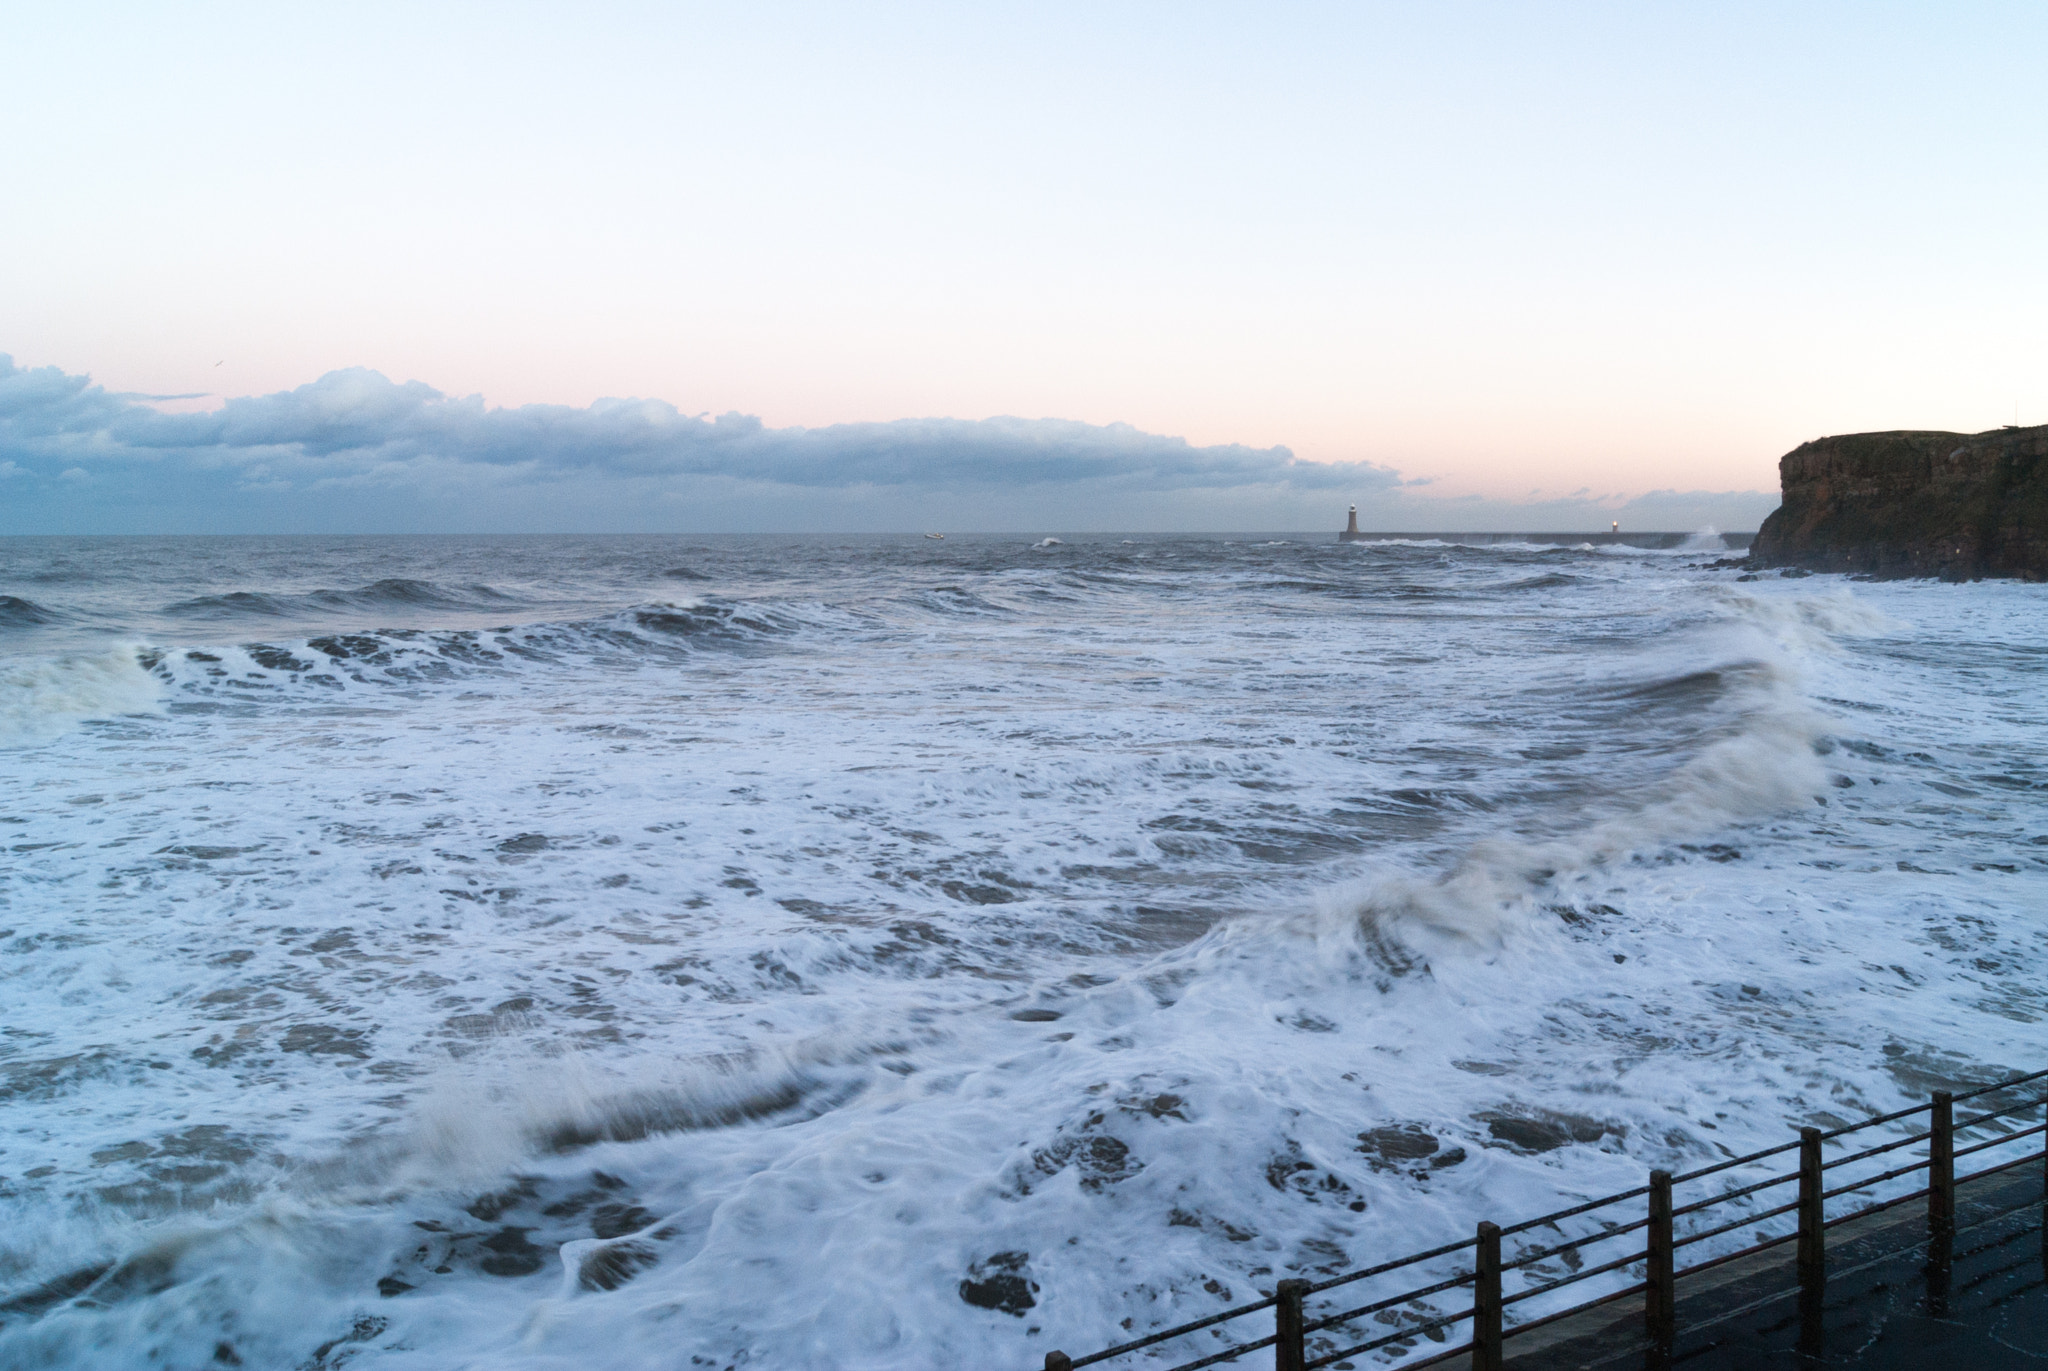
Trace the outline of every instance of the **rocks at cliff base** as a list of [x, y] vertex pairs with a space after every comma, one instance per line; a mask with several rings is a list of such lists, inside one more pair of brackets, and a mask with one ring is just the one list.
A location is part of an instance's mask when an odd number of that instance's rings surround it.
[[1951, 581], [2003, 576], [2048, 581], [2048, 426], [2000, 429], [1974, 435], [1941, 432], [1901, 431], [1836, 436], [1809, 441], [1780, 459], [1782, 506], [1765, 520], [1751, 547], [1750, 565], [1759, 568], [1782, 567], [1894, 577], [1936, 577]]

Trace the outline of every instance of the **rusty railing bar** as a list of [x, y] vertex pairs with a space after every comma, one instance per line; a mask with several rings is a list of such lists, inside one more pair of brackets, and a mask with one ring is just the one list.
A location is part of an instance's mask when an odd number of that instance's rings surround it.
[[[1800, 1139], [1671, 1177], [1671, 1185], [1693, 1181], [1796, 1149], [1801, 1152], [1801, 1169], [1671, 1210], [1673, 1216], [1697, 1212], [1794, 1180], [1801, 1181], [1801, 1197], [1795, 1202], [1673, 1241], [1673, 1250], [1797, 1210], [1801, 1220], [1799, 1229], [1670, 1273], [1670, 1281], [1801, 1239], [1801, 1284], [1817, 1284], [1825, 1276], [1825, 1230], [1943, 1190], [2041, 1160], [2048, 1166], [2048, 1151], [2027, 1154], [1964, 1176], [1953, 1175], [1953, 1159], [2048, 1132], [2048, 1121], [1935, 1156], [1945, 1135], [2048, 1104], [2048, 1098], [2022, 1101], [1963, 1120], [1941, 1119], [1942, 1105], [2014, 1088], [2048, 1077], [2047, 1069], [1958, 1093], [1936, 1092], [1936, 1099], [1830, 1130], [1802, 1128]], [[1293, 1281], [1302, 1297], [1483, 1244], [1487, 1229], [1496, 1240], [1652, 1193], [1651, 1185], [1603, 1197], [1503, 1228], [1483, 1224], [1482, 1235], [1311, 1284]], [[1483, 1274], [1479, 1270], [1303, 1325], [1303, 1335], [1435, 1293], [1523, 1267], [1559, 1254], [1653, 1225], [1647, 1218], [1526, 1254]], [[1820, 1143], [1925, 1111], [1935, 1114], [1936, 1128], [1829, 1161], [1820, 1157]], [[1071, 1368], [1084, 1367], [1278, 1305], [1279, 1297], [1270, 1297], [1081, 1357], [1063, 1360]], [[1930, 1158], [1827, 1191], [1820, 1181], [1825, 1171], [1922, 1141], [1931, 1141]], [[1864, 1190], [1927, 1167], [1940, 1184], [1866, 1205], [1831, 1220], [1824, 1216], [1825, 1200]], [[1531, 1322], [1507, 1327], [1491, 1338], [1475, 1337], [1470, 1347], [1497, 1359], [1500, 1339], [1651, 1287], [1647, 1281]], [[1495, 1300], [1494, 1319], [1504, 1307], [1648, 1259], [1637, 1253]], [[1474, 1312], [1447, 1316], [1302, 1365], [1317, 1367], [1485, 1313], [1476, 1299]], [[1170, 1369], [1195, 1371], [1277, 1343], [1277, 1333]], [[1434, 1354], [1438, 1360], [1468, 1349], [1462, 1347]]]
[[[1439, 1365], [1451, 1358], [1473, 1351], [1473, 1344], [1468, 1341], [1446, 1349], [1430, 1353], [1428, 1361], [1420, 1364], [1427, 1366]], [[1328, 1366], [1347, 1357], [1357, 1355], [1360, 1349], [1355, 1348], [1324, 1355], [1306, 1364], [1308, 1371]]]
[[1793, 1241], [1799, 1236], [1796, 1230], [1780, 1236], [1763, 1240], [1747, 1248], [1740, 1249], [1681, 1269], [1676, 1272], [1676, 1277], [1682, 1280], [1685, 1276], [1707, 1270]]
[[1990, 1111], [1975, 1116], [1967, 1121], [1958, 1121], [1955, 1126], [1958, 1130], [2011, 1114], [2039, 1107], [2048, 1102], [2048, 1096], [2012, 1105], [2002, 1109]]
[[[1177, 1365], [1168, 1371], [1199, 1371], [1203, 1368], [1233, 1359], [1246, 1353], [1273, 1346], [1277, 1340], [1276, 1336], [1270, 1335], [1264, 1338], [1236, 1346], [1197, 1360]], [[1080, 1362], [1076, 1360], [1075, 1365], [1080, 1366]]]
[[1645, 1186], [1586, 1202], [1574, 1207], [1557, 1211], [1512, 1225], [1502, 1227], [1501, 1233], [1503, 1237], [1513, 1236], [1522, 1232], [1549, 1224], [1557, 1220], [1575, 1216], [1619, 1202], [1644, 1196], [1649, 1193], [1649, 1186]]
[[1929, 1168], [1931, 1163], [1927, 1158], [1899, 1167], [1823, 1192], [1822, 1198], [1827, 1199], [1856, 1192], [1898, 1177]]
[[1866, 1217], [1914, 1200], [1925, 1198], [1930, 1194], [1929, 1189], [1924, 1188], [1883, 1201], [1876, 1202], [1854, 1211], [1826, 1221], [1824, 1228], [1831, 1228]]
[[1647, 1282], [1638, 1282], [1581, 1304], [1511, 1326], [1507, 1331], [1508, 1337], [1538, 1328], [1559, 1320], [1635, 1294], [1642, 1293], [1647, 1289]]
[[[1330, 1361], [1367, 1352], [1403, 1339], [1425, 1334], [1430, 1330], [1445, 1327], [1473, 1319], [1473, 1312], [1469, 1310], [1400, 1329], [1367, 1343], [1337, 1353], [1327, 1354]], [[1438, 1356], [1454, 1355], [1456, 1351], [1469, 1350], [1469, 1343], [1464, 1347], [1438, 1354]], [[1324, 1359], [1319, 1359], [1310, 1366], [1325, 1365]], [[1185, 1371], [1182, 1367], [1171, 1371]]]
[[1976, 1087], [1969, 1091], [1956, 1093], [1953, 1098], [1959, 1101], [2029, 1083], [2048, 1076], [2048, 1068], [2001, 1082]]
[[1902, 1137], [1863, 1151], [1835, 1159], [1826, 1163], [1826, 1167], [1830, 1169], [1864, 1160], [1891, 1150], [1928, 1140], [1932, 1135], [1931, 1131]]
[[1739, 1218], [1729, 1223], [1674, 1239], [1673, 1249], [1686, 1246], [1777, 1217], [1795, 1211], [1800, 1203], [1795, 1200], [1778, 1207]]
[[1269, 1297], [1258, 1302], [1234, 1308], [1173, 1328], [1154, 1333], [1142, 1338], [1071, 1360], [1071, 1366], [1078, 1368], [1149, 1346], [1207, 1327], [1271, 1307], [1276, 1303], [1276, 1297]]
[[2048, 1130], [2048, 1122], [2021, 1130], [1963, 1148], [1956, 1149], [1952, 1156], [1958, 1158], [1990, 1148], [2021, 1140]]
[[[1603, 1230], [1595, 1234], [1532, 1252], [1518, 1254], [1515, 1261], [1503, 1263], [1503, 1271], [1514, 1270], [1564, 1252], [1630, 1233], [1648, 1227], [1650, 1220], [1646, 1218]], [[1647, 1194], [1649, 1189], [1645, 1187], [1642, 1193]]]
[[1581, 1270], [1542, 1285], [1526, 1288], [1512, 1295], [1504, 1296], [1502, 1303], [1504, 1307], [1561, 1289], [1598, 1275], [1645, 1261], [1645, 1254], [1640, 1251], [1600, 1265]]
[[1764, 1149], [1744, 1156], [1731, 1159], [1689, 1172], [1673, 1176], [1674, 1185], [1685, 1183], [1732, 1168], [1752, 1163], [1797, 1148], [1797, 1141]]
[[1476, 1278], [1476, 1272], [1469, 1272], [1433, 1285], [1395, 1295], [1361, 1307], [1319, 1319], [1303, 1327], [1306, 1333], [1333, 1327], [1359, 1317], [1473, 1282]]
[[1892, 1112], [1820, 1132], [1823, 1141], [1827, 1141], [1848, 1133], [1913, 1115], [1931, 1109], [1931, 1103], [1922, 1103]]
[[1794, 1172], [1779, 1175], [1763, 1181], [1683, 1206], [1675, 1208], [1673, 1212], [1676, 1217], [1703, 1210], [1724, 1202], [1742, 1197], [1799, 1179], [1800, 1173]]
[[1968, 1177], [1958, 1177], [1958, 1184], [1996, 1174], [2023, 1165], [2043, 1162], [2044, 1157], [2048, 1157], [2048, 1153], [2029, 1153], [2013, 1160], [1972, 1173]]
[[1342, 1285], [1461, 1250], [1475, 1245], [1477, 1238], [1468, 1238], [1423, 1252], [1391, 1261], [1363, 1270], [1346, 1274], [1311, 1284], [1309, 1293], [1316, 1293]]

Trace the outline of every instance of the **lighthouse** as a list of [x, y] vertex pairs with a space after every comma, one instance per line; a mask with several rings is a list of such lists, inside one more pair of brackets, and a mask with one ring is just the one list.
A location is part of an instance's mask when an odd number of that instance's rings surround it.
[[1349, 508], [1347, 527], [1340, 535], [1340, 542], [1348, 542], [1361, 540], [1363, 536], [1358, 529], [1356, 504], [1352, 504]]

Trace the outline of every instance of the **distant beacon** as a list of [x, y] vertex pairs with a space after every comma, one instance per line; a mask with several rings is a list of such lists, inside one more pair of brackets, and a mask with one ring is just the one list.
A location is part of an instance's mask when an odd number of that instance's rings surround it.
[[1352, 504], [1349, 508], [1347, 527], [1339, 536], [1340, 542], [1349, 542], [1362, 540], [1363, 536], [1358, 529], [1356, 504]]

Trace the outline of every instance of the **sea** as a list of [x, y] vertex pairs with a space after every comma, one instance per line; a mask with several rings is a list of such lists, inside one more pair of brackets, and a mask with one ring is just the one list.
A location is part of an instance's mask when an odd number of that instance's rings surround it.
[[[1672, 550], [1299, 535], [912, 536], [23, 538], [0, 540], [0, 1365], [9, 1368], [1033, 1368], [1263, 1297], [1284, 1276], [1323, 1278], [1695, 1167], [2048, 1063], [2048, 590], [2019, 583], [1872, 582], [1745, 572], [1709, 534]], [[1114, 1364], [1163, 1366], [1221, 1346], [1207, 1330]], [[1416, 1336], [1358, 1365], [1422, 1358], [1437, 1344]]]

